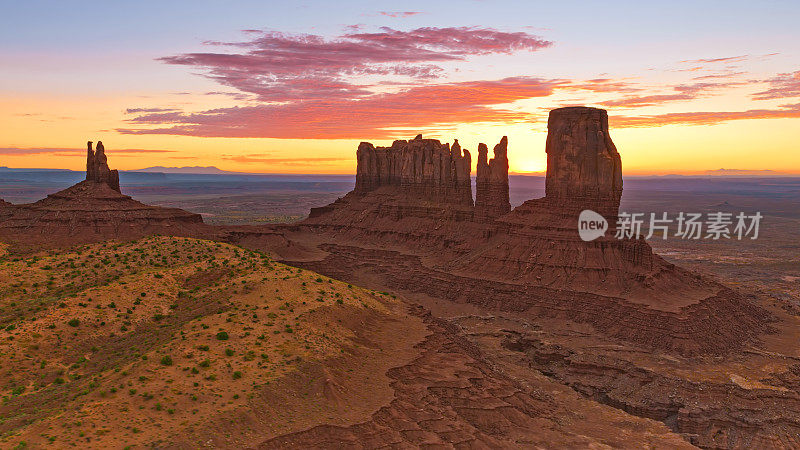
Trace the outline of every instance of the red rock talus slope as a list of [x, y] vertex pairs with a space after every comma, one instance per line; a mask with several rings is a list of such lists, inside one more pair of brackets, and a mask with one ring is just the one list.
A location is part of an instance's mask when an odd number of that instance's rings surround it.
[[0, 208], [0, 238], [21, 248], [46, 246], [50, 247], [93, 242], [109, 239], [132, 239], [153, 234], [186, 235], [205, 235], [207, 230], [200, 215], [174, 208], [164, 208], [146, 205], [120, 193], [119, 181], [117, 171], [109, 169], [102, 142], [98, 142], [97, 152], [92, 151], [89, 141], [87, 152], [87, 175], [86, 180], [34, 203]]

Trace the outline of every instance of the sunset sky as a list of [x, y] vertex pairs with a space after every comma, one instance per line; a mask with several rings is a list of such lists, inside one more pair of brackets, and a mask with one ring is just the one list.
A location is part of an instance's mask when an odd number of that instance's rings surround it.
[[626, 174], [700, 173], [713, 169], [767, 169], [800, 174], [800, 1], [776, 1], [656, 2], [500, 1], [359, 1], [321, 2], [216, 1], [29, 1], [0, 5], [0, 166], [83, 169], [86, 140], [103, 140], [113, 168], [134, 169], [152, 166], [216, 166], [225, 170], [266, 173], [355, 173], [355, 150], [360, 140], [388, 146], [394, 138], [411, 138], [418, 133], [452, 142], [453, 137], [474, 154], [479, 141], [492, 145], [507, 134], [512, 172], [544, 171], [547, 110], [562, 106], [583, 105], [606, 108]]

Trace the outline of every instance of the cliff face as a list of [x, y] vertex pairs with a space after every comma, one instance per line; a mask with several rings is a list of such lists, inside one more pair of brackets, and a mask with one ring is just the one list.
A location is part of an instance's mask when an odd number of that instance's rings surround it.
[[376, 147], [366, 141], [360, 144], [357, 151], [357, 168], [355, 193], [363, 194], [385, 186], [395, 186], [404, 196], [438, 202], [472, 206], [472, 199], [470, 178], [471, 156], [467, 150], [463, 151], [456, 140], [452, 147], [437, 140], [423, 138], [419, 135], [411, 141], [395, 140], [391, 147]]
[[[314, 211], [304, 225], [323, 232], [330, 231], [357, 241], [374, 241], [418, 254], [428, 254], [437, 267], [459, 276], [486, 279], [578, 293], [621, 298], [653, 308], [672, 312], [715, 295], [720, 287], [707, 280], [698, 278], [656, 256], [646, 241], [639, 239], [617, 239], [613, 236], [622, 191], [621, 158], [609, 135], [607, 113], [601, 109], [575, 107], [552, 110], [548, 124], [546, 197], [529, 200], [511, 211], [508, 196], [508, 141], [505, 137], [494, 148], [494, 158], [489, 160], [488, 147], [481, 144], [478, 149], [475, 205], [471, 206], [466, 196], [466, 167], [451, 178], [444, 178], [442, 167], [455, 167], [461, 151], [455, 144], [452, 149], [433, 140], [396, 141], [391, 148], [376, 148], [364, 142], [359, 148], [356, 189], [339, 201]], [[578, 234], [578, 216], [583, 209], [595, 210], [606, 218], [610, 227], [604, 237], [585, 243]], [[424, 192], [431, 202], [409, 202], [411, 192]], [[455, 207], [454, 198], [464, 199]]]
[[621, 158], [609, 135], [607, 111], [601, 109], [582, 107], [569, 107], [551, 110], [548, 121], [548, 135], [546, 143], [547, 163], [546, 198], [560, 202], [581, 203], [588, 208], [602, 209], [601, 214], [617, 215], [622, 189]]
[[120, 193], [119, 175], [117, 170], [111, 170], [108, 165], [102, 141], [98, 141], [96, 151], [92, 151], [92, 141], [87, 141], [87, 148], [86, 180], [106, 184], [114, 190]]
[[476, 219], [485, 221], [495, 219], [507, 213], [511, 210], [509, 195], [508, 175], [509, 165], [507, 157], [507, 150], [508, 140], [505, 135], [494, 148], [494, 159], [488, 160], [488, 148], [484, 143], [479, 144], [476, 183], [476, 200], [475, 205]]

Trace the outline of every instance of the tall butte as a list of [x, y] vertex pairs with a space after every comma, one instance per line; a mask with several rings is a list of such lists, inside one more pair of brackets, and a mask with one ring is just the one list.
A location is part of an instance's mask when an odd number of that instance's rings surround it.
[[92, 148], [93, 141], [87, 141], [87, 148], [86, 181], [92, 181], [98, 183], [105, 183], [115, 191], [120, 192], [119, 175], [117, 170], [111, 170], [108, 165], [104, 147], [102, 141], [98, 141], [95, 152]]
[[[486, 145], [478, 147], [476, 204], [461, 195], [464, 178], [447, 178], [444, 169], [459, 161], [446, 145], [419, 139], [395, 142], [389, 149], [360, 144], [356, 189], [330, 205], [315, 210], [306, 221], [279, 229], [243, 231], [231, 235], [235, 242], [262, 246], [301, 266], [342, 279], [378, 281], [382, 288], [512, 312], [529, 318], [562, 320], [590, 326], [604, 335], [653, 348], [685, 354], [720, 353], [742, 346], [764, 329], [764, 312], [721, 284], [671, 264], [655, 254], [644, 239], [617, 239], [613, 234], [622, 191], [621, 158], [609, 135], [607, 112], [600, 109], [581, 107], [552, 110], [548, 121], [546, 194], [508, 211], [507, 138], [500, 141], [490, 162]], [[586, 243], [578, 234], [578, 217], [585, 208], [605, 215], [611, 229], [602, 237]]]
[[457, 140], [450, 146], [433, 139], [424, 139], [419, 135], [411, 140], [397, 140], [389, 147], [377, 147], [367, 142], [362, 142], [357, 149], [357, 168], [355, 193], [362, 194], [382, 188], [387, 187], [409, 199], [424, 200], [468, 206], [473, 206], [470, 178], [471, 156], [467, 150], [462, 150]]
[[547, 160], [546, 197], [560, 203], [597, 209], [602, 214], [613, 217], [617, 216], [622, 190], [622, 181], [621, 158], [609, 134], [608, 117], [606, 110], [584, 107], [567, 107], [553, 110], [549, 114], [546, 146]]

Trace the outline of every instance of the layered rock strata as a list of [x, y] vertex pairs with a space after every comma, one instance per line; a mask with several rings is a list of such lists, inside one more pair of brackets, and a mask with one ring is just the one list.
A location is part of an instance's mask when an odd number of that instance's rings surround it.
[[95, 152], [92, 148], [92, 141], [87, 141], [87, 148], [86, 181], [90, 181], [94, 182], [107, 184], [112, 189], [121, 193], [119, 182], [119, 175], [117, 170], [111, 170], [108, 165], [104, 147], [102, 141], [98, 141]]
[[476, 194], [475, 209], [476, 219], [485, 221], [495, 219], [507, 213], [511, 210], [509, 195], [508, 175], [509, 165], [507, 155], [508, 138], [504, 135], [500, 142], [494, 148], [494, 157], [488, 161], [488, 148], [484, 143], [479, 144], [476, 183]]
[[607, 111], [601, 109], [581, 107], [568, 107], [551, 110], [548, 120], [548, 135], [546, 143], [547, 163], [546, 197], [553, 201], [578, 204], [595, 208], [601, 213], [616, 216], [622, 192], [621, 158], [609, 134]]
[[376, 147], [367, 142], [362, 142], [357, 149], [357, 172], [354, 193], [364, 194], [382, 187], [396, 187], [407, 197], [469, 206], [473, 204], [470, 178], [471, 156], [468, 150], [462, 151], [457, 139], [452, 146], [433, 139], [424, 139], [419, 135], [411, 141], [400, 140], [394, 141], [391, 147]]
[[118, 172], [109, 168], [103, 145], [99, 141], [96, 152], [92, 150], [90, 141], [87, 150], [87, 179], [32, 204], [12, 205], [5, 216], [0, 210], [0, 239], [23, 248], [30, 246], [45, 246], [50, 247], [92, 242], [108, 239], [133, 239], [151, 234], [190, 235], [202, 236], [209, 234], [200, 215], [175, 208], [164, 208], [143, 204], [120, 192]]

